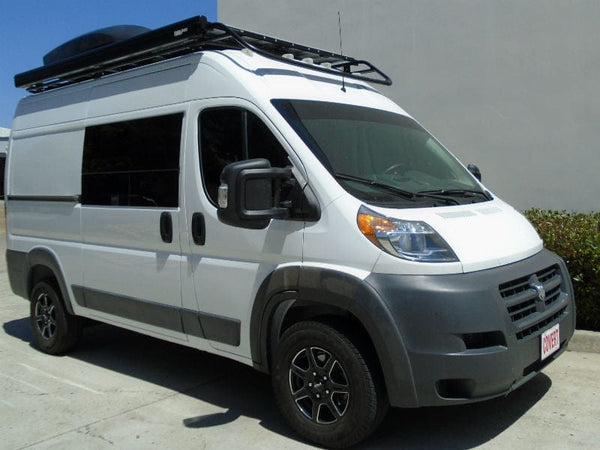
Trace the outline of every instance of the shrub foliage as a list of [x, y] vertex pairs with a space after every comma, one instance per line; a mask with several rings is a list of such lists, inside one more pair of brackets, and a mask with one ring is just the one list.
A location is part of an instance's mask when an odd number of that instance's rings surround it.
[[523, 213], [534, 226], [543, 240], [546, 248], [556, 253], [564, 259], [569, 269], [573, 282], [577, 312], [577, 328], [591, 330], [600, 331], [600, 212], [588, 214], [576, 213], [569, 213], [562, 211], [550, 211], [535, 209], [529, 209]]

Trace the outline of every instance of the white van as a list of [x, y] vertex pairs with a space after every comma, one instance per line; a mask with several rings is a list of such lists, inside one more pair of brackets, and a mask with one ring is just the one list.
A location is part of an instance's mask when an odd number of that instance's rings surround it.
[[[572, 285], [563, 260], [547, 250], [527, 219], [482, 186], [474, 167], [469, 171], [413, 118], [368, 83], [390, 84], [389, 78], [368, 62], [236, 29], [198, 17], [152, 31], [117, 28], [87, 35], [48, 54], [45, 66], [16, 76], [15, 83], [33, 93], [18, 105], [9, 144], [7, 183], [8, 272], [13, 291], [31, 301], [31, 322], [36, 346], [52, 355], [73, 349], [81, 334], [83, 317], [101, 321], [233, 359], [272, 375], [275, 398], [290, 426], [307, 440], [330, 447], [345, 447], [362, 440], [379, 424], [388, 408], [460, 404], [505, 395], [536, 375], [563, 351], [574, 332], [575, 312]], [[88, 50], [101, 34], [108, 43]], [[71, 48], [84, 48], [83, 54], [69, 54]]]

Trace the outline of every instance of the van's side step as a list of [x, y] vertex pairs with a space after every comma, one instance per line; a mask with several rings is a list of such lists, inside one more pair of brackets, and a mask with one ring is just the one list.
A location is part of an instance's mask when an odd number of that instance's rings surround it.
[[[149, 64], [178, 56], [203, 50], [248, 49], [266, 57], [315, 70], [380, 84], [391, 85], [391, 79], [369, 62], [330, 52], [231, 27], [217, 22], [208, 22], [205, 16], [197, 16], [192, 18], [79, 53], [14, 76], [15, 87], [25, 87], [29, 92], [37, 93]], [[72, 40], [74, 48], [90, 48], [83, 42], [95, 33], [91, 33]]]

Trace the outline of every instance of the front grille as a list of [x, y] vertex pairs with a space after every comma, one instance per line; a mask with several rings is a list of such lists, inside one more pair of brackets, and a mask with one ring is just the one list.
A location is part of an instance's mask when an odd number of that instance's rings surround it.
[[559, 318], [566, 310], [566, 306], [551, 316], [544, 319], [538, 322], [533, 325], [526, 328], [516, 334], [518, 340], [520, 340], [539, 331], [543, 330], [546, 326], [550, 324]]
[[[537, 272], [500, 284], [499, 289], [500, 295], [505, 301], [507, 311], [511, 321], [517, 328], [517, 339], [522, 339], [539, 331], [565, 313], [566, 307], [548, 316], [554, 304], [564, 295], [562, 290], [563, 280], [559, 266], [555, 264]], [[540, 296], [542, 285], [545, 299], [541, 301]]]
[[[531, 274], [517, 279], [500, 284], [499, 288], [502, 297], [505, 298], [511, 297], [521, 292], [531, 289], [530, 282]], [[562, 280], [558, 265], [555, 264], [545, 269], [536, 272], [535, 275], [539, 281], [539, 282], [544, 284], [549, 280], [558, 277]], [[536, 293], [534, 289], [532, 293]]]

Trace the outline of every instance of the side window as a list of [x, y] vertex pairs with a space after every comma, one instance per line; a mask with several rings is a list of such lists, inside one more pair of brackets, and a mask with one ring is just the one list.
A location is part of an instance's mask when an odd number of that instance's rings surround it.
[[220, 174], [225, 165], [244, 159], [243, 152], [244, 145], [243, 120], [242, 110], [236, 109], [210, 109], [202, 112], [200, 116], [200, 146], [202, 173], [206, 191], [210, 199], [216, 203], [218, 187], [220, 183]]
[[85, 131], [82, 171], [82, 205], [92, 205], [163, 207], [178, 207], [179, 187], [179, 161], [183, 113], [87, 127]]
[[252, 113], [247, 112], [247, 130], [248, 154], [247, 159], [261, 158], [265, 158], [269, 160], [272, 167], [285, 167], [290, 165], [287, 154], [279, 142], [264, 123]]
[[241, 160], [257, 158], [265, 158], [269, 160], [272, 167], [284, 167], [290, 165], [287, 154], [276, 138], [267, 127], [257, 116], [250, 112], [239, 108], [216, 108], [202, 111], [199, 118], [200, 142], [200, 155], [202, 174], [207, 195], [213, 203], [217, 204], [217, 192], [220, 181], [220, 175], [223, 169], [227, 164]]

